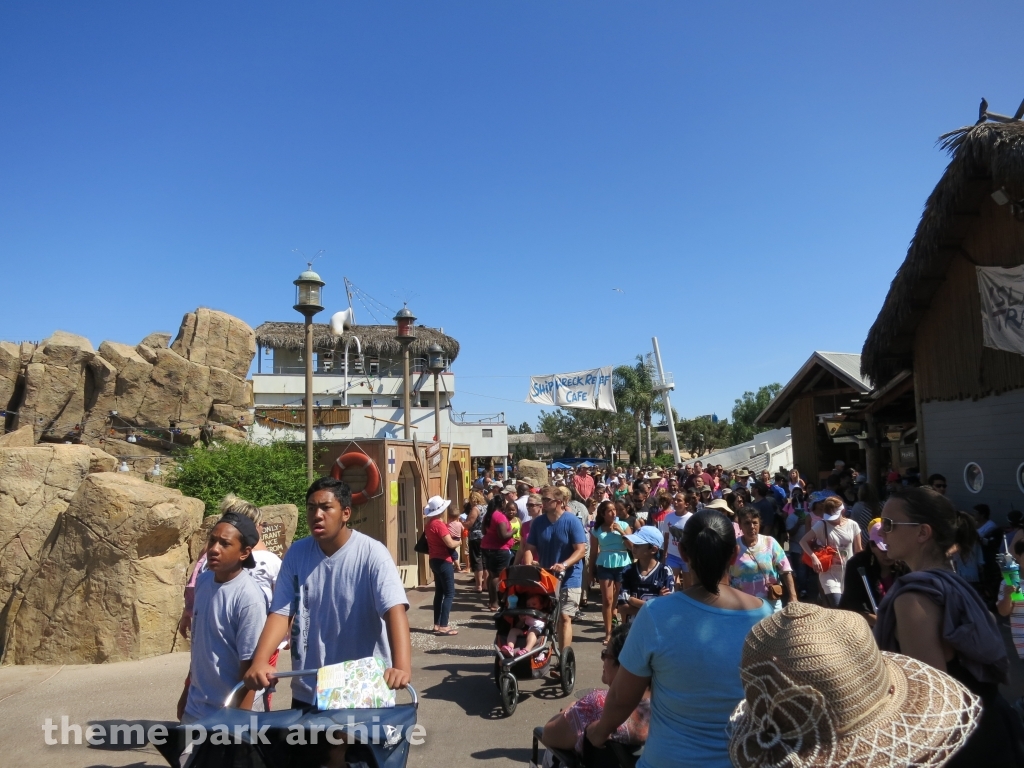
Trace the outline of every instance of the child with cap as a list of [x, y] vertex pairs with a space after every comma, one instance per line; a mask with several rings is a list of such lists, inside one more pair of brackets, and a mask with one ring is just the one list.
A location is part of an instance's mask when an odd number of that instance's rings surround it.
[[674, 590], [674, 577], [672, 569], [657, 559], [664, 543], [664, 535], [656, 526], [643, 526], [634, 534], [629, 534], [624, 537], [631, 547], [635, 562], [625, 570], [623, 576], [619, 612], [623, 622], [629, 622], [646, 602], [657, 597], [669, 594]]
[[[257, 565], [251, 551], [260, 538], [252, 519], [230, 511], [222, 516], [210, 533], [206, 549], [207, 569], [197, 579], [191, 631], [192, 635], [190, 677], [178, 705], [178, 718], [183, 722], [194, 722], [209, 716], [220, 710], [226, 697], [248, 669], [267, 616], [267, 602], [257, 582], [242, 572]], [[242, 701], [242, 707], [251, 706], [253, 697], [252, 692]]]

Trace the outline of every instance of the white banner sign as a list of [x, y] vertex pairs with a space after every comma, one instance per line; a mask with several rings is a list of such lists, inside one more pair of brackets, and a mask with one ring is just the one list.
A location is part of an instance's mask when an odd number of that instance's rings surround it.
[[1024, 266], [1008, 268], [988, 267], [976, 267], [980, 294], [983, 331], [983, 342], [984, 346], [1024, 355]]
[[612, 366], [577, 372], [531, 377], [530, 389], [527, 402], [561, 407], [612, 411], [616, 411], [612, 385]]

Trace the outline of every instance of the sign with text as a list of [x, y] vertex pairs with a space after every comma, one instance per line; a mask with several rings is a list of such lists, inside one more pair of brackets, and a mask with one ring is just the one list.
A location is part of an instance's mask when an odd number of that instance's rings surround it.
[[607, 366], [602, 368], [575, 372], [531, 377], [530, 388], [526, 402], [569, 408], [616, 411], [612, 385], [612, 366]]
[[1024, 265], [1010, 268], [992, 267], [976, 267], [980, 295], [984, 346], [1019, 354], [1024, 354]]
[[282, 523], [263, 523], [261, 533], [261, 539], [269, 551], [278, 556], [283, 558], [286, 550], [285, 531]]

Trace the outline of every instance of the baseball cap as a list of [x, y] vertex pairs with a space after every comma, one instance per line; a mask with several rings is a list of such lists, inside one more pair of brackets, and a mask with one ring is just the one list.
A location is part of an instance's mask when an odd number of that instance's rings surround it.
[[507, 485], [502, 488], [502, 493], [504, 494], [506, 493], [517, 494], [515, 486], [511, 485]]
[[664, 535], [657, 527], [645, 525], [640, 528], [635, 534], [629, 534], [624, 537], [634, 544], [649, 545], [658, 547], [662, 547], [664, 543]]
[[873, 518], [868, 525], [869, 538], [870, 542], [874, 543], [881, 551], [887, 551], [887, 544], [881, 536], [882, 524], [881, 518]]
[[[236, 512], [227, 512], [218, 520], [217, 525], [221, 523], [226, 523], [231, 525], [239, 531], [243, 545], [247, 547], [253, 547], [259, 542], [260, 538], [258, 531], [254, 522], [249, 518]], [[247, 559], [242, 562], [242, 566], [250, 569], [256, 567], [256, 562], [251, 552]]]

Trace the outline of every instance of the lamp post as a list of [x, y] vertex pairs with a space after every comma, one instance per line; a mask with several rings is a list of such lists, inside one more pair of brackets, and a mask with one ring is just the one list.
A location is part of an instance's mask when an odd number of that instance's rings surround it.
[[401, 343], [403, 359], [403, 417], [404, 439], [411, 439], [410, 380], [410, 367], [409, 346], [415, 338], [412, 333], [412, 327], [416, 318], [406, 305], [396, 315], [394, 319], [397, 325], [396, 339]]
[[433, 374], [434, 394], [435, 440], [440, 442], [440, 406], [439, 377], [444, 369], [443, 350], [435, 341], [428, 349], [428, 371]]
[[306, 270], [293, 282], [296, 287], [296, 302], [293, 308], [304, 316], [305, 338], [304, 342], [305, 362], [305, 438], [307, 473], [307, 482], [312, 483], [314, 474], [313, 467], [313, 343], [312, 320], [313, 316], [323, 310], [321, 292], [324, 283], [316, 272], [312, 271], [312, 264], [308, 263]]

